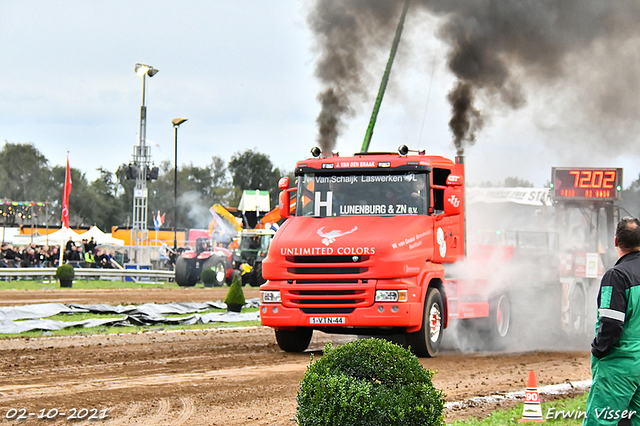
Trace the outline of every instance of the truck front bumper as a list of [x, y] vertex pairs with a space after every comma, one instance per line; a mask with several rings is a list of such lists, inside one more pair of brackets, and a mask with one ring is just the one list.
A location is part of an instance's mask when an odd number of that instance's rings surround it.
[[402, 303], [384, 302], [386, 303], [376, 303], [368, 307], [359, 307], [348, 313], [306, 313], [297, 307], [286, 307], [279, 303], [261, 303], [260, 308], [261, 324], [277, 329], [291, 329], [299, 327], [312, 327], [316, 328], [335, 327], [360, 328], [410, 328], [410, 331], [417, 331], [421, 327], [423, 307], [421, 303], [402, 302]]

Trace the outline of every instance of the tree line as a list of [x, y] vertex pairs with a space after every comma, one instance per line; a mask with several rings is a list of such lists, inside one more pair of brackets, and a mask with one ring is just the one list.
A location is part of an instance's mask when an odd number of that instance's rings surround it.
[[[211, 218], [209, 208], [215, 204], [237, 207], [244, 189], [257, 189], [269, 191], [272, 209], [277, 204], [278, 196], [277, 182], [281, 176], [289, 175], [293, 180], [292, 172], [281, 171], [273, 165], [268, 155], [251, 150], [234, 153], [228, 163], [216, 156], [212, 156], [210, 163], [204, 167], [185, 165], [178, 167], [178, 180], [177, 224], [179, 228], [207, 228]], [[0, 204], [0, 218], [5, 226], [25, 225], [48, 226], [60, 226], [62, 194], [67, 166], [51, 166], [43, 154], [31, 143], [10, 143], [6, 141], [0, 152]], [[126, 176], [126, 163], [113, 172], [99, 167], [99, 178], [89, 182], [84, 172], [71, 166], [71, 174], [73, 183], [69, 201], [71, 227], [86, 227], [95, 225], [107, 232], [114, 226], [125, 227], [132, 223], [134, 179], [129, 181]], [[158, 211], [166, 214], [164, 227], [175, 227], [173, 211], [174, 199], [174, 168], [168, 160], [160, 164], [158, 180], [148, 181], [148, 228], [153, 230], [153, 218]], [[639, 215], [640, 206], [640, 176], [622, 193], [622, 200], [618, 203], [623, 209], [623, 214]], [[532, 182], [516, 177], [509, 177], [500, 183], [482, 182], [480, 186], [512, 186], [533, 187]]]
[[[210, 163], [202, 168], [192, 164], [179, 166], [177, 176], [177, 222], [179, 228], [206, 228], [211, 220], [210, 207], [215, 204], [236, 207], [244, 189], [257, 189], [269, 191], [272, 207], [276, 206], [278, 191], [277, 184], [280, 177], [289, 174], [274, 167], [268, 155], [252, 150], [234, 153], [228, 163], [216, 156], [212, 156]], [[4, 202], [0, 208], [4, 226], [60, 226], [62, 197], [67, 166], [51, 165], [44, 155], [31, 143], [10, 143], [6, 141], [0, 153], [0, 201]], [[98, 167], [99, 177], [90, 183], [82, 170], [71, 167], [72, 188], [69, 199], [70, 227], [85, 227], [95, 225], [107, 232], [114, 226], [124, 227], [132, 224], [134, 179], [126, 179], [126, 164], [122, 164], [115, 172]], [[159, 165], [158, 180], [147, 181], [148, 195], [148, 228], [153, 230], [153, 218], [159, 211], [166, 216], [163, 227], [174, 228], [174, 167], [168, 160]]]

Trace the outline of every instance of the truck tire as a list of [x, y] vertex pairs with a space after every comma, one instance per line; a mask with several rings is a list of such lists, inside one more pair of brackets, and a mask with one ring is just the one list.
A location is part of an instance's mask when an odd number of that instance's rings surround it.
[[175, 270], [175, 280], [178, 285], [182, 287], [190, 287], [195, 285], [198, 279], [194, 272], [194, 262], [186, 260], [181, 256], [179, 256], [176, 261]]
[[490, 306], [490, 318], [492, 323], [492, 327], [496, 338], [501, 339], [506, 338], [509, 332], [511, 321], [511, 311], [509, 298], [504, 294], [503, 294], [495, 298]]
[[276, 339], [279, 346], [284, 352], [290, 352], [301, 353], [307, 349], [311, 340], [313, 332], [313, 329], [309, 328], [299, 328], [295, 330], [275, 330]]
[[586, 306], [587, 300], [586, 293], [581, 283], [577, 283], [572, 290], [569, 300], [569, 330], [570, 336], [574, 339], [579, 339], [587, 333], [586, 325], [587, 317], [587, 311]]
[[504, 350], [507, 344], [512, 322], [511, 313], [511, 303], [507, 294], [501, 294], [490, 299], [489, 311], [489, 315], [485, 320], [484, 326], [481, 335], [485, 344], [484, 350]]
[[209, 269], [213, 269], [215, 273], [215, 281], [212, 283], [204, 283], [205, 287], [219, 287], [224, 285], [226, 276], [226, 266], [224, 260], [216, 256], [212, 256], [207, 259], [202, 266], [202, 270]]
[[438, 289], [433, 287], [428, 289], [424, 306], [423, 322], [420, 330], [414, 333], [406, 333], [406, 340], [407, 344], [415, 355], [419, 357], [433, 357], [438, 353], [442, 341], [444, 324], [444, 310], [442, 296]]

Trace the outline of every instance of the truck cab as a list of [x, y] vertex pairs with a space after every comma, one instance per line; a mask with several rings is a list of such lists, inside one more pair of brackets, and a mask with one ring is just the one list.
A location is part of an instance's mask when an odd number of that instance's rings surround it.
[[[289, 177], [281, 179], [280, 211], [286, 220], [275, 235], [263, 264], [263, 275], [267, 282], [261, 286], [261, 319], [263, 324], [274, 328], [278, 344], [284, 351], [297, 352], [307, 349], [314, 330], [335, 333], [370, 335], [403, 334], [414, 352], [421, 356], [433, 356], [438, 352], [444, 328], [448, 326], [448, 308], [443, 264], [455, 262], [464, 256], [464, 168], [461, 157], [455, 161], [418, 152], [410, 153], [404, 145], [397, 153], [360, 153], [350, 157], [318, 153], [314, 157], [297, 163], [295, 171], [297, 186], [290, 187]], [[295, 192], [295, 213], [290, 215], [291, 192]]]

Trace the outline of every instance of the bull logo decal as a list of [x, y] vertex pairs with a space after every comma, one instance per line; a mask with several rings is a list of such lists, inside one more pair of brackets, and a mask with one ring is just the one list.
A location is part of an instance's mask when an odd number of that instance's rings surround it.
[[352, 233], [359, 228], [355, 225], [352, 230], [345, 232], [338, 230], [332, 230], [327, 233], [323, 233], [324, 227], [317, 230], [317, 234], [322, 238], [323, 236], [322, 243], [327, 246], [334, 242], [336, 238]]

